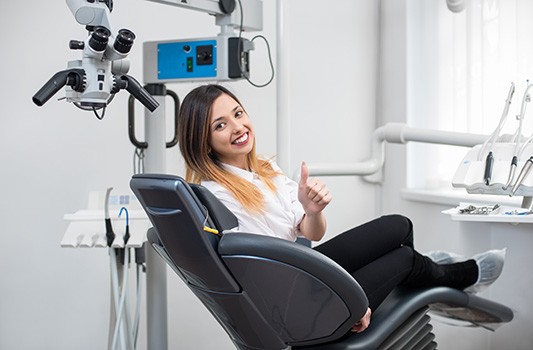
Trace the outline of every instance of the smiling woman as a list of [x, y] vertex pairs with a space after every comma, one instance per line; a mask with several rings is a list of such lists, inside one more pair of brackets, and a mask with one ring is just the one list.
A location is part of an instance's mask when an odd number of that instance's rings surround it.
[[[197, 183], [208, 180], [213, 180], [225, 187], [247, 208], [253, 211], [262, 211], [262, 195], [256, 186], [220, 166], [220, 164], [241, 165], [248, 170], [252, 170], [272, 192], [275, 188], [271, 178], [279, 173], [273, 167], [270, 161], [258, 158], [255, 151], [256, 147], [254, 134], [250, 119], [236, 96], [227, 89], [218, 85], [206, 85], [194, 90], [187, 95], [180, 110], [179, 121], [180, 128], [178, 134], [180, 150], [186, 162], [186, 181]], [[191, 101], [200, 101], [203, 103], [191, 103]], [[236, 155], [234, 160], [231, 155]]]

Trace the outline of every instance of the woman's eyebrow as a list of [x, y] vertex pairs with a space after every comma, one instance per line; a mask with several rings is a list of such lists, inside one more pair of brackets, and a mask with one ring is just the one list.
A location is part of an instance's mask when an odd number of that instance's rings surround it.
[[221, 117], [218, 117], [213, 120], [212, 120], [210, 124], [212, 125], [221, 120], [224, 119], [224, 116], [219, 116]]
[[[211, 125], [225, 118], [225, 116], [219, 116], [211, 121]], [[233, 113], [234, 113], [238, 110], [243, 108], [240, 106], [242, 105], [238, 104], [230, 111]]]
[[[212, 124], [219, 121], [220, 120], [224, 118], [224, 116], [219, 116], [221, 117], [218, 117], [211, 121], [211, 125]], [[233, 113], [237, 111], [237, 110], [241, 108], [241, 107], [242, 106], [238, 105], [232, 109], [232, 111]]]

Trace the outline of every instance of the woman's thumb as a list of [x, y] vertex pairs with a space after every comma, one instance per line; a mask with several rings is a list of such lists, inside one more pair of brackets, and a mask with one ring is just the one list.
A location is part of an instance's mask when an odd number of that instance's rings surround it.
[[302, 161], [301, 167], [300, 184], [306, 184], [309, 176], [309, 171], [305, 161]]

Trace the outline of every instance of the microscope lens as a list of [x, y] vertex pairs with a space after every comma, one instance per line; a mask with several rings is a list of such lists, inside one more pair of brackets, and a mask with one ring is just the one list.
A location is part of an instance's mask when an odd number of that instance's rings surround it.
[[114, 43], [114, 48], [119, 52], [124, 54], [129, 53], [133, 44], [133, 42], [135, 38], [135, 34], [129, 30], [127, 29], [121, 29], [118, 34]]
[[104, 51], [107, 45], [109, 39], [110, 33], [110, 32], [107, 28], [103, 27], [96, 27], [91, 36], [89, 40], [89, 46], [94, 50], [98, 52]]

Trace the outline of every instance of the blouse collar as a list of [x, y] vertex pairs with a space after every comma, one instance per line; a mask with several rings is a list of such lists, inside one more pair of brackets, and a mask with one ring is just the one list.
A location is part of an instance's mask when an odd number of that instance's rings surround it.
[[232, 173], [249, 181], [253, 181], [254, 179], [254, 172], [248, 171], [228, 164], [222, 163], [221, 162], [222, 167], [226, 170], [230, 171]]

